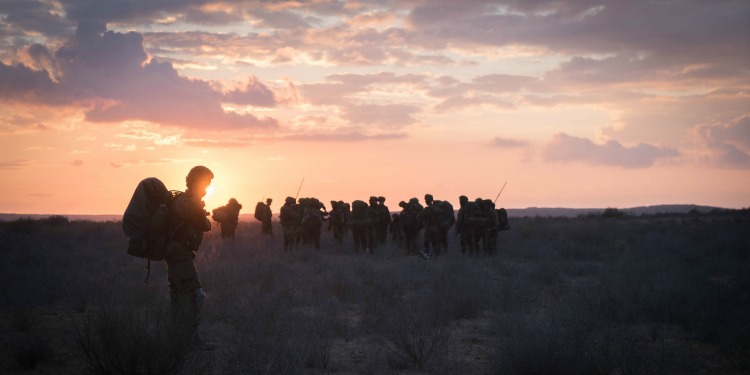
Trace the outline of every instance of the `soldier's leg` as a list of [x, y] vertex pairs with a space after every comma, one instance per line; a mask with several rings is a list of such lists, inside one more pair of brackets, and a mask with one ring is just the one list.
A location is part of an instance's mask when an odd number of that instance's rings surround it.
[[179, 329], [179, 334], [184, 336], [186, 340], [193, 340], [197, 338], [197, 330], [200, 320], [200, 313], [203, 305], [205, 294], [202, 290], [202, 286], [194, 262], [192, 252], [176, 249], [179, 245], [171, 245], [166, 260], [173, 321]]

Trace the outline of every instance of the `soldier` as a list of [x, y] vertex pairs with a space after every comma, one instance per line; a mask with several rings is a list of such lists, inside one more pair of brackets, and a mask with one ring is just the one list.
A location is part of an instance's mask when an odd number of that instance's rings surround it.
[[[392, 238], [392, 242], [398, 244], [403, 244], [403, 235], [404, 235], [402, 226], [401, 222], [401, 218], [400, 214], [394, 213], [391, 216], [391, 220], [390, 231]], [[405, 204], [403, 201], [398, 205]]]
[[235, 231], [238, 225], [238, 216], [242, 206], [235, 198], [231, 198], [225, 206], [218, 207], [212, 211], [212, 218], [220, 224], [221, 234], [221, 238], [234, 240]]
[[447, 254], [448, 242], [448, 232], [455, 222], [454, 210], [452, 205], [447, 201], [435, 201], [435, 206], [438, 210], [439, 219], [438, 220], [438, 241], [437, 254], [440, 255], [444, 250]]
[[477, 250], [486, 248], [487, 240], [487, 226], [490, 220], [490, 218], [484, 207], [484, 199], [480, 198], [476, 198], [474, 202], [476, 209], [476, 214], [472, 216], [474, 225], [475, 226], [474, 233], [474, 242]]
[[404, 233], [404, 244], [407, 250], [407, 255], [413, 255], [417, 254], [417, 240], [419, 232], [422, 228], [423, 224], [418, 218], [419, 213], [423, 210], [423, 206], [419, 202], [417, 198], [411, 198], [408, 203], [406, 203], [402, 206], [401, 219], [402, 226]]
[[377, 243], [380, 245], [386, 245], [388, 230], [392, 222], [391, 214], [388, 208], [384, 203], [386, 199], [382, 195], [376, 198], [378, 203], [376, 209], [378, 216], [378, 220], [375, 226], [375, 232]]
[[464, 224], [464, 216], [466, 208], [468, 201], [468, 197], [461, 195], [459, 198], [459, 203], [460, 207], [458, 211], [454, 229], [456, 234], [456, 235], [460, 236], [460, 241], [461, 253], [464, 254], [466, 253], [469, 245], [469, 236], [467, 232], [467, 228], [463, 228]]
[[173, 201], [174, 227], [167, 248], [166, 261], [172, 311], [177, 325], [183, 327], [191, 338], [195, 350], [212, 350], [216, 348], [215, 344], [204, 341], [199, 335], [197, 330], [200, 320], [200, 314], [207, 296], [203, 289], [195, 264], [195, 256], [201, 244], [204, 232], [210, 231], [211, 227], [203, 198], [214, 176], [212, 172], [205, 166], [196, 166], [190, 170], [186, 178], [186, 191], [176, 196]]
[[381, 219], [379, 210], [378, 205], [377, 197], [371, 196], [369, 199], [368, 213], [370, 220], [370, 225], [367, 232], [367, 236], [368, 248], [372, 254], [377, 246], [376, 233], [376, 227]]
[[273, 236], [272, 219], [272, 212], [271, 208], [272, 198], [266, 199], [266, 203], [264, 208], [263, 213], [261, 224], [261, 234], [266, 235]]
[[354, 200], [351, 205], [351, 214], [348, 223], [352, 233], [355, 251], [358, 252], [362, 249], [366, 251], [370, 250], [368, 240], [368, 232], [371, 227], [371, 221], [368, 209], [367, 203], [361, 200]]
[[[463, 250], [464, 242], [466, 245], [466, 251], [469, 255], [473, 255], [479, 251], [479, 242], [482, 237], [482, 234], [484, 230], [484, 222], [485, 220], [479, 205], [474, 201], [468, 201], [468, 198], [463, 211], [460, 229], [461, 241]], [[456, 225], [457, 230], [459, 225], [457, 220]]]
[[494, 202], [489, 199], [483, 200], [485, 213], [487, 221], [485, 239], [486, 237], [485, 250], [486, 255], [490, 256], [494, 255], [496, 251], [498, 230], [499, 226], [500, 226], [497, 213]]
[[282, 227], [284, 242], [284, 250], [292, 250], [296, 248], [297, 242], [296, 237], [298, 220], [297, 216], [298, 211], [296, 207], [296, 199], [291, 197], [287, 197], [284, 204], [280, 210], [280, 215], [279, 217]]
[[320, 211], [325, 208], [322, 203], [316, 198], [308, 198], [303, 201], [302, 207], [304, 207], [302, 220], [301, 222], [304, 239], [304, 243], [314, 246], [318, 251], [320, 248], [320, 239], [322, 224], [324, 220], [324, 216], [327, 212]]
[[344, 201], [339, 201], [339, 205], [343, 208], [341, 209], [344, 214], [344, 228], [342, 231], [342, 236], [346, 236], [346, 235], [349, 230], [349, 219], [351, 218], [352, 214], [352, 208], [350, 204], [348, 203], [344, 203]]
[[439, 210], [435, 203], [433, 196], [430, 194], [426, 194], [424, 198], [426, 206], [418, 215], [419, 221], [423, 223], [425, 231], [424, 232], [424, 239], [423, 243], [424, 249], [421, 254], [427, 260], [431, 259], [433, 251], [431, 247], [437, 251], [439, 247], [439, 232], [440, 234], [439, 224], [441, 219]]
[[328, 230], [332, 232], [334, 240], [337, 244], [341, 244], [343, 241], [343, 237], [345, 221], [344, 210], [343, 204], [340, 203], [334, 200], [335, 201], [331, 201], [331, 210], [329, 215], [328, 224]]

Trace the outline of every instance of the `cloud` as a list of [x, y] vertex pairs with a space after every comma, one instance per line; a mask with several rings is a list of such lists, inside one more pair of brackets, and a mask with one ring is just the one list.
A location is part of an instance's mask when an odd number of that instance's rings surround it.
[[227, 92], [224, 97], [224, 100], [230, 102], [238, 104], [244, 104], [262, 107], [273, 107], [276, 103], [274, 92], [266, 86], [259, 82], [257, 78], [253, 76], [250, 76], [245, 87]]
[[711, 161], [717, 165], [727, 167], [736, 167], [745, 168], [750, 167], [750, 115], [743, 115], [729, 121], [696, 127], [696, 132], [705, 146], [709, 148]]
[[417, 120], [413, 117], [418, 114], [423, 110], [418, 105], [400, 104], [366, 104], [364, 105], [350, 105], [345, 107], [345, 112], [342, 117], [354, 125], [373, 125], [382, 128], [388, 128], [388, 129], [405, 127], [413, 124]]
[[77, 159], [72, 162], [72, 165], [78, 167], [78, 166], [82, 166], [84, 164], [83, 160]]
[[503, 148], [516, 148], [525, 147], [529, 146], [529, 142], [524, 140], [510, 139], [506, 138], [496, 137], [488, 144], [492, 147]]
[[543, 151], [543, 155], [546, 160], [563, 162], [572, 161], [582, 161], [597, 164], [630, 168], [644, 168], [653, 165], [658, 159], [675, 157], [680, 154], [674, 149], [643, 144], [631, 147], [624, 146], [618, 142], [611, 140], [603, 144], [597, 144], [587, 139], [574, 137], [559, 132], [553, 138], [551, 142], [546, 145]]
[[255, 143], [251, 141], [239, 140], [221, 140], [199, 139], [185, 139], [183, 144], [190, 146], [206, 148], [243, 148], [248, 146]]
[[728, 143], [745, 149], [750, 151], [750, 114], [746, 114], [726, 122], [717, 124], [700, 127], [699, 129], [706, 141], [713, 144], [718, 143]]
[[12, 160], [8, 160], [0, 161], [0, 170], [15, 169], [23, 168], [29, 166], [33, 163], [33, 160], [27, 159], [16, 159]]
[[[121, 33], [107, 31], [103, 24], [81, 23], [74, 37], [54, 53], [60, 72], [36, 71], [22, 65], [11, 66], [0, 63], [0, 100], [22, 100], [51, 105], [69, 105], [79, 102], [89, 103], [85, 114], [88, 121], [97, 122], [116, 122], [128, 120], [142, 120], [169, 126], [200, 129], [245, 129], [274, 128], [279, 124], [274, 118], [259, 118], [250, 114], [239, 114], [225, 111], [221, 105], [222, 95], [212, 89], [208, 82], [179, 76], [172, 64], [149, 58], [143, 46], [143, 36], [137, 32]], [[273, 105], [268, 96], [269, 90], [254, 78], [244, 91], [238, 91], [232, 96], [245, 103]], [[51, 79], [57, 77], [58, 83]]]
[[305, 134], [293, 135], [282, 137], [286, 140], [301, 141], [324, 142], [352, 142], [371, 141], [394, 140], [403, 139], [408, 137], [408, 135], [401, 133], [393, 133], [368, 135], [358, 132], [349, 132], [351, 133], [335, 134]]

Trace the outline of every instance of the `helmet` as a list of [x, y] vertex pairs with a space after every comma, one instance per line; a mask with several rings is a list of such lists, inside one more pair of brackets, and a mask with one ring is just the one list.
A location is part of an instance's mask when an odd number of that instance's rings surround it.
[[459, 201], [464, 203], [468, 202], [468, 197], [463, 195], [462, 194], [459, 198]]
[[293, 204], [296, 203], [296, 199], [292, 197], [286, 197], [285, 199], [285, 203], [289, 204]]

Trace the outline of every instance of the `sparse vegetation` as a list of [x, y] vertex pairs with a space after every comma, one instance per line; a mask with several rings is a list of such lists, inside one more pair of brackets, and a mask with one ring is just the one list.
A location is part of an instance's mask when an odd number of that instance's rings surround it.
[[457, 373], [517, 374], [540, 373], [573, 374], [733, 373], [750, 372], [750, 232], [749, 210], [664, 215], [587, 215], [576, 218], [512, 218], [513, 229], [500, 234], [498, 256], [462, 258], [455, 242], [447, 254], [428, 263], [392, 245], [379, 248], [374, 255], [354, 254], [350, 241], [338, 246], [324, 233], [322, 251], [306, 248], [284, 253], [280, 238], [260, 238], [257, 224], [241, 222], [234, 243], [222, 241], [216, 230], [208, 234], [197, 263], [209, 297], [200, 329], [202, 335], [221, 346], [211, 353], [190, 353], [170, 327], [165, 271], [157, 262], [148, 284], [143, 284], [145, 261], [127, 256], [119, 223], [75, 221], [61, 218], [0, 222], [0, 250], [5, 261], [0, 265], [0, 320], [6, 328], [1, 373], [43, 367], [44, 371], [58, 373], [252, 373], [297, 374], [324, 373]]

